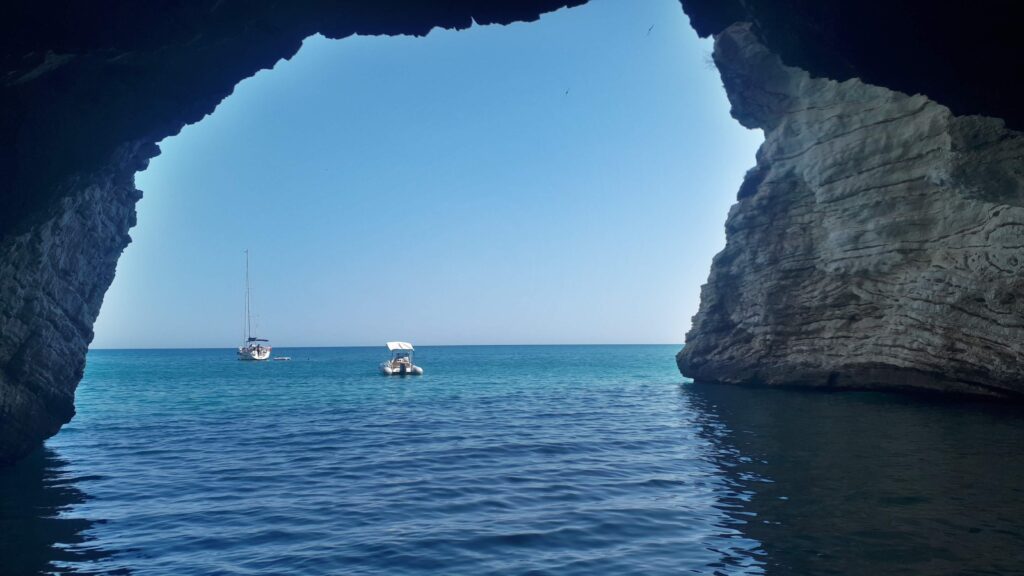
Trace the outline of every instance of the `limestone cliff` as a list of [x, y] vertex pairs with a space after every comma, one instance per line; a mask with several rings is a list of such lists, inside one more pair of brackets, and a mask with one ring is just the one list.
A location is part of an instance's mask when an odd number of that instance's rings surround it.
[[849, 387], [912, 388], [1001, 396], [1024, 395], [1024, 135], [1004, 128], [1002, 120], [973, 116], [958, 117], [923, 95], [911, 96], [852, 79], [840, 83], [787, 66], [761, 43], [749, 24], [735, 24], [717, 35], [714, 54], [736, 119], [749, 128], [763, 128], [766, 138], [729, 214], [726, 247], [715, 259], [701, 295], [701, 305], [677, 362], [683, 374], [694, 379], [719, 382]]

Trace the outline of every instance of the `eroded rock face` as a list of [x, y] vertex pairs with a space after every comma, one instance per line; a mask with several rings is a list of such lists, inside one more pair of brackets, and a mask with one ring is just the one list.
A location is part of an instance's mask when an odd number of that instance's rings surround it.
[[61, 201], [49, 217], [19, 234], [5, 237], [0, 242], [0, 387], [0, 464], [34, 449], [40, 440], [52, 435], [74, 415], [74, 389], [82, 375], [85, 354], [93, 336], [92, 328], [105, 292], [112, 281], [118, 257], [130, 241], [128, 231], [135, 223], [135, 204], [142, 194], [134, 187], [134, 176], [157, 151], [155, 146], [130, 143], [116, 151], [105, 168], [92, 175], [68, 179]]
[[1024, 398], [1024, 135], [1004, 128], [1002, 120], [973, 116], [959, 117], [922, 95], [910, 96], [853, 79], [841, 83], [786, 66], [761, 44], [749, 25], [737, 23], [718, 35], [714, 55], [737, 119], [747, 127], [764, 129], [766, 138], [727, 218], [727, 246], [714, 260], [708, 283], [702, 288], [701, 305], [677, 362], [684, 376], [714, 382], [833, 387], [911, 388]]

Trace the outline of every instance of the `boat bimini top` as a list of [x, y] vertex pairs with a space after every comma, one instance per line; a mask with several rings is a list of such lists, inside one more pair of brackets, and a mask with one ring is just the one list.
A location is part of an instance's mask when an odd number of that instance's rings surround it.
[[384, 362], [380, 365], [381, 372], [386, 375], [422, 375], [423, 371], [422, 368], [413, 364], [413, 358], [414, 348], [412, 344], [405, 342], [399, 342], [387, 342], [387, 348], [392, 354], [392, 358]]

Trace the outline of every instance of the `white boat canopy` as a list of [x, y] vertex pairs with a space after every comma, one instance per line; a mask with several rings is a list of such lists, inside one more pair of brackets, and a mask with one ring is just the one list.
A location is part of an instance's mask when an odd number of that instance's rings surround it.
[[389, 351], [402, 350], [415, 350], [412, 344], [405, 342], [387, 342], [387, 346]]

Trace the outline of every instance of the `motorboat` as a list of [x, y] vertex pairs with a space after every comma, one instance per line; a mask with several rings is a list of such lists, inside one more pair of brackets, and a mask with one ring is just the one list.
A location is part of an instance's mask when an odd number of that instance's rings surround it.
[[380, 364], [380, 370], [383, 375], [422, 375], [423, 371], [421, 367], [414, 365], [413, 360], [414, 348], [411, 343], [403, 342], [387, 342], [387, 348], [392, 354], [390, 359]]
[[272, 349], [267, 339], [253, 336], [252, 333], [250, 283], [249, 272], [249, 251], [246, 249], [246, 281], [245, 304], [245, 329], [244, 340], [241, 346], [238, 347], [237, 355], [239, 360], [248, 361], [264, 361], [269, 359], [271, 355]]

